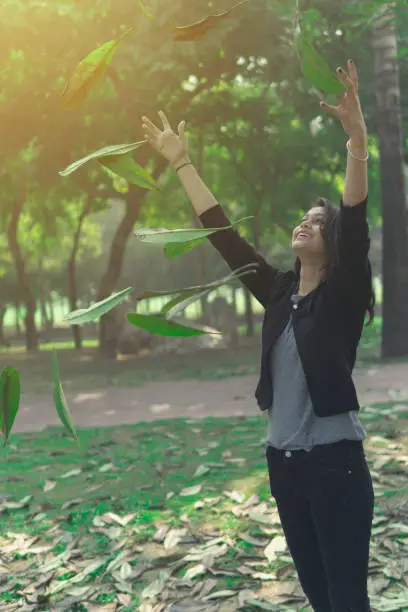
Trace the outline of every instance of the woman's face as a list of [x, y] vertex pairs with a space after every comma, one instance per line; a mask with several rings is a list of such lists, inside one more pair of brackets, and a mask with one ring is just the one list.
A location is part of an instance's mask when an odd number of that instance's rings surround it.
[[292, 248], [296, 255], [301, 259], [313, 257], [314, 260], [317, 256], [323, 259], [326, 254], [326, 248], [322, 234], [322, 230], [325, 220], [325, 209], [322, 207], [313, 207], [306, 213], [298, 226], [294, 229], [292, 237]]

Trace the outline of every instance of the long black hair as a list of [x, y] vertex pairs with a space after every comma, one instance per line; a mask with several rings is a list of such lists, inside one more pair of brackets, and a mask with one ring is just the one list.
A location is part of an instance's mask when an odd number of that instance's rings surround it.
[[[338, 264], [339, 258], [339, 254], [338, 231], [337, 232], [339, 213], [339, 208], [330, 201], [321, 197], [314, 202], [313, 206], [324, 208], [325, 219], [321, 229], [322, 235], [328, 256], [328, 264], [326, 268], [325, 278], [329, 278], [332, 274]], [[371, 324], [374, 318], [375, 306], [375, 295], [373, 285], [371, 280], [371, 285], [370, 294], [366, 310], [368, 318], [367, 327]], [[294, 269], [297, 277], [300, 278], [300, 274], [301, 264], [299, 258], [296, 258]]]

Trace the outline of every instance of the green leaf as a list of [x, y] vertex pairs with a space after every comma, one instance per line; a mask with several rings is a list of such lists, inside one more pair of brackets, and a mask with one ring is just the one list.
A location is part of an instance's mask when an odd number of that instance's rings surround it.
[[113, 156], [105, 156], [98, 159], [99, 163], [106, 167], [119, 176], [125, 179], [129, 183], [139, 186], [146, 189], [154, 189], [159, 190], [158, 185], [148, 171], [135, 162], [130, 155], [119, 156], [115, 155]]
[[[173, 290], [165, 291], [148, 291], [135, 298], [137, 302], [147, 299], [158, 297], [171, 296], [173, 295], [184, 296], [179, 299], [173, 300], [175, 304], [193, 294], [198, 293], [207, 289], [214, 289], [234, 281], [247, 274], [255, 272], [259, 264], [250, 263], [233, 271], [226, 276], [218, 280], [206, 284]], [[163, 308], [162, 313], [164, 313], [167, 305]]]
[[53, 387], [53, 394], [54, 404], [61, 421], [63, 425], [75, 442], [79, 445], [79, 440], [77, 432], [71, 416], [60, 380], [57, 354], [54, 348], [52, 354], [52, 372], [54, 389]]
[[139, 327], [153, 334], [171, 337], [187, 337], [198, 336], [210, 333], [222, 334], [218, 330], [212, 330], [208, 331], [198, 327], [187, 326], [183, 324], [168, 320], [161, 317], [150, 315], [143, 315], [135, 313], [127, 313], [127, 318], [128, 322], [137, 327]]
[[86, 309], [79, 309], [70, 313], [64, 317], [64, 321], [68, 322], [71, 325], [77, 325], [90, 322], [95, 321], [121, 303], [129, 294], [133, 292], [133, 287], [129, 287], [100, 301], [93, 304]]
[[187, 296], [184, 293], [182, 296], [178, 296], [166, 304], [162, 309], [161, 314], [165, 314], [167, 319], [170, 319], [182, 312], [189, 306], [193, 303], [212, 292], [215, 289], [211, 288], [198, 293], [191, 294]]
[[58, 172], [62, 176], [67, 176], [76, 171], [85, 164], [90, 161], [97, 160], [104, 157], [118, 156], [125, 155], [135, 150], [148, 141], [144, 140], [138, 142], [126, 144], [112, 145], [102, 148], [74, 162], [62, 171]]
[[131, 27], [119, 37], [104, 44], [96, 49], [82, 60], [76, 67], [67, 81], [63, 90], [60, 96], [60, 106], [65, 109], [71, 109], [80, 104], [87, 98], [91, 91], [100, 81], [103, 77], [107, 68], [110, 63], [118, 45], [123, 39], [135, 29], [135, 27]]
[[324, 59], [314, 48], [311, 43], [304, 34], [300, 34], [297, 41], [297, 47], [300, 58], [302, 71], [305, 77], [320, 91], [327, 95], [338, 95], [344, 92], [344, 87], [335, 74], [331, 70]]
[[20, 377], [18, 371], [12, 367], [5, 367], [0, 374], [0, 427], [4, 436], [6, 444], [19, 408], [20, 396]]
[[186, 243], [210, 236], [211, 234], [228, 229], [230, 229], [242, 222], [253, 218], [253, 216], [250, 216], [240, 219], [228, 226], [217, 228], [179, 229], [171, 230], [164, 228], [143, 228], [134, 230], [135, 236], [141, 240], [149, 243], [167, 245], [170, 243]]
[[143, 1], [142, 0], [138, 0], [138, 2], [140, 6], [142, 11], [149, 19], [153, 19], [153, 15], [149, 12], [145, 6]]
[[199, 238], [188, 242], [180, 243], [169, 243], [165, 245], [165, 253], [167, 257], [171, 258], [176, 257], [191, 251], [194, 248], [206, 242], [207, 238], [203, 237], [204, 238]]

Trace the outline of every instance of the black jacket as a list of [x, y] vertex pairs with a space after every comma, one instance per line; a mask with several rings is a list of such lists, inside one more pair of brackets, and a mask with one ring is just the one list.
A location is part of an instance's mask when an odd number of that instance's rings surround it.
[[[367, 200], [356, 206], [347, 208], [341, 201], [337, 227], [339, 246], [339, 261], [334, 273], [303, 299], [299, 305], [292, 304], [291, 297], [297, 290], [298, 279], [294, 271], [282, 272], [268, 264], [262, 256], [232, 228], [215, 233], [208, 237], [232, 270], [250, 263], [259, 264], [255, 272], [242, 277], [242, 281], [265, 309], [262, 334], [261, 373], [255, 396], [261, 410], [266, 410], [272, 405], [273, 389], [270, 373], [269, 357], [271, 349], [288, 322], [292, 309], [294, 332], [314, 411], [320, 417], [335, 415], [360, 408], [352, 377], [352, 372], [356, 358], [356, 352], [364, 324], [365, 315], [371, 289], [371, 269], [368, 257], [370, 241], [366, 216]], [[216, 205], [201, 215], [200, 219], [204, 227], [213, 228], [228, 226], [230, 222], [220, 206]]]

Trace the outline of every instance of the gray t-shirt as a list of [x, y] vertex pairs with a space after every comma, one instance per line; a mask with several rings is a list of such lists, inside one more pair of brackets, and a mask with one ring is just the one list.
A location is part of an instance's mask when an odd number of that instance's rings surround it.
[[[296, 344], [291, 316], [289, 322], [274, 346], [271, 353], [270, 365], [273, 384], [273, 403], [268, 412], [267, 444], [279, 449], [296, 450], [302, 449], [310, 451], [315, 445], [333, 443], [344, 439], [353, 440], [364, 440], [367, 434], [360, 422], [357, 411], [350, 411], [342, 414], [326, 417], [318, 417], [314, 412], [308, 390], [307, 383]], [[303, 296], [292, 296], [292, 300], [298, 302]]]

